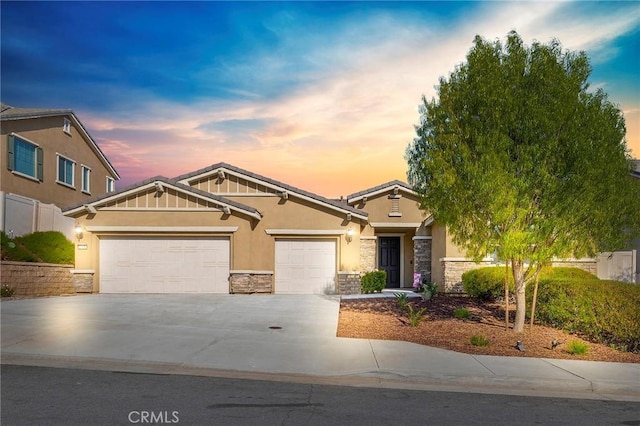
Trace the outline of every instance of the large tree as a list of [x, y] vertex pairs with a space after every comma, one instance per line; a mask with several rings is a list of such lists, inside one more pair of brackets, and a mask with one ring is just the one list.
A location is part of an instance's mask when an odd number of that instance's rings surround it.
[[630, 176], [632, 164], [625, 140], [625, 123], [621, 110], [609, 101], [603, 89], [591, 90], [587, 81], [592, 68], [585, 52], [565, 51], [556, 39], [548, 44], [534, 43], [528, 48], [516, 32], [511, 31], [503, 45], [500, 41], [488, 41], [477, 35], [465, 62], [458, 66], [447, 78], [441, 77], [437, 88], [438, 96], [430, 101], [423, 97], [420, 123], [416, 128], [417, 136], [407, 149], [408, 179], [421, 197], [421, 207], [431, 213], [436, 221], [447, 226], [455, 242], [476, 260], [494, 252], [511, 267], [516, 287], [516, 317], [514, 331], [522, 333], [525, 319], [525, 288], [536, 276], [542, 265], [552, 259], [578, 257], [621, 248], [640, 231], [640, 184]]

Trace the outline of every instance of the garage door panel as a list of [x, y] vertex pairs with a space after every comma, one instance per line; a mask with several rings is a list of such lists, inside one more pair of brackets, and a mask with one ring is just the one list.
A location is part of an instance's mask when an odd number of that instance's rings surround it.
[[105, 293], [228, 293], [230, 247], [228, 238], [209, 238], [133, 237], [107, 238], [100, 239], [100, 292]]
[[276, 240], [275, 293], [312, 294], [322, 294], [326, 292], [335, 290], [336, 260], [336, 244], [334, 240], [311, 239], [307, 240]]

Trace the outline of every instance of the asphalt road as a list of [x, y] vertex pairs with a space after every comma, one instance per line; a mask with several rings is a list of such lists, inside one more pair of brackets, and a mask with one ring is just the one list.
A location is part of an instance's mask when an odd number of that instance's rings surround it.
[[640, 425], [640, 403], [612, 401], [571, 399], [367, 388], [189, 376], [126, 373], [118, 372], [1, 365], [1, 425], [119, 425], [144, 424], [227, 425], [397, 425], [402, 423], [420, 425], [497, 424], [605, 424]]

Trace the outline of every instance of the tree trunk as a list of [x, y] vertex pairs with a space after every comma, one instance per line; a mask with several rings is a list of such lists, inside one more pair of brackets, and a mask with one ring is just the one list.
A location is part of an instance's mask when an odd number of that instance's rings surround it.
[[508, 330], [509, 328], [509, 296], [508, 275], [508, 262], [505, 261], [505, 287], [504, 291], [505, 303], [505, 329]]
[[516, 297], [516, 315], [513, 330], [517, 333], [521, 333], [524, 331], [524, 327], [526, 311], [525, 284], [524, 277], [524, 272], [522, 262], [512, 259], [512, 269], [514, 278]]
[[539, 272], [540, 271], [536, 272], [536, 277], [533, 296], [531, 309], [530, 322], [530, 329], [532, 329], [534, 324], [535, 310], [536, 309], [537, 295], [539, 283]]

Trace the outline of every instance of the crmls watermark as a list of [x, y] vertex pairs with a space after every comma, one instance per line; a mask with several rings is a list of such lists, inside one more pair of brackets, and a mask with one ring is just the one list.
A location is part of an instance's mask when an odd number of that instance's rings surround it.
[[129, 422], [133, 424], [168, 424], [179, 423], [179, 411], [156, 411], [134, 411], [136, 410], [129, 412], [128, 417]]

